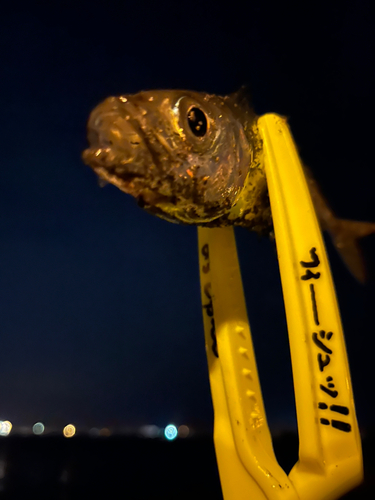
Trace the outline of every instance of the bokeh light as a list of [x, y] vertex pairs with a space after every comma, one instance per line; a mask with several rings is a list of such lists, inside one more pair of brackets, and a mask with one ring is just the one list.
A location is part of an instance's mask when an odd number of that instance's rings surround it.
[[100, 428], [99, 434], [100, 436], [109, 437], [111, 434], [110, 430], [107, 428], [102, 428], [101, 430]]
[[12, 425], [10, 421], [0, 421], [0, 436], [8, 436], [11, 431], [12, 427]]
[[40, 422], [38, 422], [34, 424], [32, 429], [34, 434], [36, 435], [40, 435], [44, 432], [45, 428], [44, 424]]
[[76, 429], [74, 425], [70, 424], [69, 424], [65, 426], [63, 430], [63, 433], [65, 437], [70, 438], [74, 436], [76, 432]]
[[177, 436], [178, 432], [176, 426], [172, 424], [168, 424], [164, 430], [164, 436], [165, 436], [167, 440], [174, 440]]
[[182, 425], [178, 427], [178, 437], [185, 438], [189, 436], [190, 431], [189, 427], [185, 425]]
[[145, 425], [140, 428], [140, 431], [143, 436], [147, 438], [155, 438], [160, 435], [160, 429], [158, 426], [154, 425], [150, 424], [152, 425]]

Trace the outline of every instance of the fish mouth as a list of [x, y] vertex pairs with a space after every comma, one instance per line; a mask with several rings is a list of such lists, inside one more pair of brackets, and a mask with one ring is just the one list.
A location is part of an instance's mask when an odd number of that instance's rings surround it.
[[82, 158], [85, 164], [89, 165], [94, 171], [100, 179], [112, 184], [116, 185], [119, 189], [135, 196], [145, 182], [144, 176], [138, 171], [129, 168], [131, 164], [130, 161], [122, 160], [119, 162], [116, 161], [116, 156], [110, 148], [89, 148], [82, 152]]
[[135, 156], [128, 155], [125, 157], [116, 153], [111, 147], [99, 147], [95, 145], [90, 147], [83, 151], [82, 156], [84, 163], [94, 169], [101, 168], [109, 170], [115, 170], [118, 174], [126, 172], [128, 173]]
[[90, 166], [101, 180], [107, 183], [112, 184], [122, 191], [134, 197], [139, 205], [147, 210], [159, 204], [174, 203], [173, 197], [165, 196], [149, 187], [150, 181], [147, 176], [137, 169], [135, 164], [132, 169], [131, 158], [127, 161], [122, 159], [117, 163], [115, 153], [109, 148], [95, 148], [91, 147], [83, 151], [82, 156], [84, 163]]

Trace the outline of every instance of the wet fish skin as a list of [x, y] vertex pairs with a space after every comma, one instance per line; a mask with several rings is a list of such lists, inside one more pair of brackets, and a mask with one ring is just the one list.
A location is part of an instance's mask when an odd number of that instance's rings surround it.
[[[249, 106], [243, 103], [238, 93], [224, 97], [197, 92], [178, 90], [158, 90], [117, 97], [109, 97], [97, 106], [90, 115], [88, 126], [88, 135], [90, 146], [83, 154], [83, 161], [93, 168], [100, 178], [113, 184], [125, 192], [132, 195], [145, 210], [172, 222], [210, 226], [241, 225], [267, 232], [272, 227], [264, 172], [260, 161], [261, 145], [256, 129], [256, 116]], [[247, 196], [246, 208], [230, 217], [233, 206], [244, 193], [245, 179]]]

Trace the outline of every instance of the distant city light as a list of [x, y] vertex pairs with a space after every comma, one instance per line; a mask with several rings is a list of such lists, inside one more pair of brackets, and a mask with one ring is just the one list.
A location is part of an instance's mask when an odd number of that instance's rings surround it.
[[101, 429], [100, 430], [99, 435], [102, 436], [106, 437], [110, 436], [111, 433], [109, 429], [107, 428], [103, 428]]
[[140, 428], [140, 432], [142, 433], [144, 437], [149, 438], [156, 438], [160, 433], [160, 429], [158, 426], [154, 425], [150, 424], [152, 425], [145, 425]]
[[95, 437], [99, 436], [99, 432], [100, 432], [98, 428], [91, 428], [89, 431], [89, 435], [93, 437]]
[[36, 435], [40, 435], [44, 433], [45, 428], [44, 424], [40, 422], [38, 422], [34, 424], [32, 429], [34, 434]]
[[12, 425], [10, 421], [0, 421], [0, 436], [8, 436], [11, 431], [12, 427]]
[[177, 436], [178, 432], [176, 426], [172, 424], [169, 424], [164, 430], [164, 435], [167, 440], [174, 440]]
[[188, 426], [184, 425], [180, 425], [178, 429], [178, 437], [184, 438], [188, 437], [190, 431]]
[[63, 430], [63, 433], [65, 437], [70, 438], [74, 436], [76, 432], [76, 429], [74, 425], [70, 424], [69, 424], [65, 426]]

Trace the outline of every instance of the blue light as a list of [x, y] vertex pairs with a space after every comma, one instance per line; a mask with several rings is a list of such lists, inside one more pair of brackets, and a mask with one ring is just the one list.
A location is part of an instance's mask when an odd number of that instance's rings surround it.
[[177, 437], [178, 431], [175, 425], [171, 424], [167, 426], [166, 427], [164, 430], [164, 435], [167, 440], [173, 440]]
[[44, 433], [45, 428], [44, 424], [40, 422], [38, 422], [34, 424], [32, 430], [33, 428], [33, 433], [36, 435], [40, 435]]

